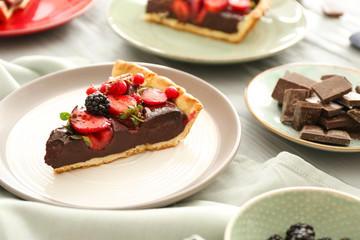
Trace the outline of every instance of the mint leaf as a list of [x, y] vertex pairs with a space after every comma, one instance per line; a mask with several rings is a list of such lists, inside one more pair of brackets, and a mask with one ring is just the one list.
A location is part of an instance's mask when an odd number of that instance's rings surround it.
[[90, 141], [89, 137], [85, 136], [82, 136], [82, 137], [84, 140], [87, 146], [91, 147], [92, 145], [91, 141]]
[[71, 114], [67, 112], [64, 112], [60, 113], [60, 118], [64, 121], [70, 120], [69, 119], [71, 115]]

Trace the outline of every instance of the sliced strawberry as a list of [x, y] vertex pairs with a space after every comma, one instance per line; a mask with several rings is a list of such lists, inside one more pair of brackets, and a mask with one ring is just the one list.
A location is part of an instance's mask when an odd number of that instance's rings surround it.
[[136, 100], [136, 99], [129, 95], [122, 95], [118, 96], [108, 95], [107, 97], [110, 103], [109, 113], [113, 116], [119, 116], [120, 113], [124, 113], [125, 110], [128, 109], [129, 106], [136, 106], [137, 101]]
[[180, 21], [185, 21], [189, 19], [190, 13], [190, 7], [187, 2], [186, 2], [183, 0], [175, 0], [172, 5], [172, 10], [173, 12]]
[[167, 97], [164, 91], [161, 90], [156, 88], [148, 88], [143, 92], [141, 96], [144, 103], [151, 105], [157, 105], [163, 103], [167, 101]]
[[192, 21], [195, 24], [201, 24], [204, 20], [205, 17], [208, 12], [209, 11], [205, 8], [202, 8], [200, 12], [197, 15], [193, 16]]
[[94, 115], [86, 111], [86, 109], [82, 107], [83, 108], [76, 108], [72, 111], [71, 115], [70, 120], [72, 126], [75, 130], [76, 131], [82, 134], [92, 133], [95, 132], [103, 130], [109, 127], [111, 124], [110, 120], [103, 116], [98, 115]]
[[88, 146], [92, 149], [97, 150], [101, 150], [105, 148], [109, 143], [113, 135], [113, 131], [112, 127], [109, 127], [105, 129], [97, 132], [86, 134], [84, 135], [87, 137], [88, 137], [91, 143], [91, 146]]
[[195, 16], [199, 14], [203, 8], [203, 1], [205, 0], [190, 0], [191, 12], [192, 16]]
[[228, 0], [204, 0], [204, 7], [209, 11], [217, 13], [222, 11], [226, 9], [228, 5]]
[[229, 4], [232, 9], [232, 10], [237, 11], [247, 11], [251, 6], [251, 0], [229, 0]]

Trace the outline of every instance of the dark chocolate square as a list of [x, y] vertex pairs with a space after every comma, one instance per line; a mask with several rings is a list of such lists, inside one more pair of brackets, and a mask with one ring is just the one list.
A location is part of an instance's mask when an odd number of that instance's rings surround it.
[[280, 117], [281, 122], [290, 122], [293, 120], [293, 116], [296, 104], [299, 101], [304, 101], [309, 95], [310, 91], [306, 89], [286, 89], [284, 93], [284, 96], [282, 110], [281, 119]]
[[295, 130], [300, 131], [303, 127], [305, 125], [315, 125], [317, 122], [321, 114], [322, 109], [321, 104], [317, 103], [313, 103], [305, 101], [298, 101], [295, 107], [293, 120], [292, 122], [292, 126]]
[[344, 77], [339, 75], [336, 75], [323, 81], [317, 83], [312, 86], [312, 90], [317, 94], [323, 103], [328, 103], [333, 100], [337, 99], [341, 97], [352, 90], [352, 86], [350, 82]]

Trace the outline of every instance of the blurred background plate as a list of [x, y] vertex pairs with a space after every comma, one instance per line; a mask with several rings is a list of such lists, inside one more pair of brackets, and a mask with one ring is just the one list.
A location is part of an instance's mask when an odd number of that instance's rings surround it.
[[9, 20], [10, 21], [0, 23], [0, 36], [12, 36], [28, 34], [42, 31], [62, 25], [83, 14], [91, 8], [96, 1], [97, 0], [32, 0], [25, 9], [16, 11]]
[[200, 63], [213, 63], [213, 64], [241, 62], [264, 58], [279, 52], [295, 44], [304, 38], [307, 24], [302, 6], [295, 1], [291, 0], [272, 0], [270, 9], [241, 43], [235, 44], [200, 36], [186, 32], [177, 30], [161, 25], [154, 23], [146, 22], [143, 17], [145, 12], [146, 0], [114, 0], [108, 5], [106, 16], [109, 24], [113, 30], [132, 45], [146, 51], [165, 57], [178, 60]]

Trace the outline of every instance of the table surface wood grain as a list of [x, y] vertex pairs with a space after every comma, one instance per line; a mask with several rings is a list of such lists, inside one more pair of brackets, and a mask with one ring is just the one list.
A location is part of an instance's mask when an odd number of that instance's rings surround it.
[[321, 9], [322, 1], [304, 0], [298, 2], [303, 5], [308, 22], [308, 31], [306, 37], [299, 43], [273, 56], [252, 62], [223, 65], [217, 65], [195, 64], [171, 60], [147, 53], [133, 47], [120, 37], [108, 26], [105, 16], [105, 11], [110, 1], [106, 0], [98, 0], [94, 6], [85, 14], [62, 26], [49, 30], [29, 35], [0, 38], [0, 59], [11, 61], [18, 57], [30, 55], [44, 55], [65, 57], [76, 56], [87, 58], [93, 63], [112, 62], [120, 58], [128, 61], [145, 62], [159, 64], [182, 70], [201, 78], [215, 86], [227, 96], [235, 107], [239, 114], [242, 128], [241, 144], [238, 153], [245, 155], [259, 162], [263, 162], [275, 156], [282, 151], [287, 151], [301, 157], [311, 164], [329, 174], [355, 187], [360, 187], [360, 153], [341, 153], [325, 151], [314, 149], [294, 143], [275, 134], [263, 127], [251, 114], [246, 107], [244, 99], [244, 91], [249, 81], [257, 74], [270, 68], [289, 63], [308, 62], [326, 63], [360, 69], [360, 51], [351, 45], [349, 39], [350, 35], [360, 30], [360, 2], [356, 0], [347, 0], [337, 1], [344, 10], [344, 15], [339, 18], [330, 18], [325, 16]]

